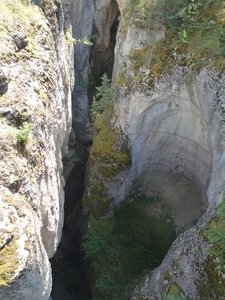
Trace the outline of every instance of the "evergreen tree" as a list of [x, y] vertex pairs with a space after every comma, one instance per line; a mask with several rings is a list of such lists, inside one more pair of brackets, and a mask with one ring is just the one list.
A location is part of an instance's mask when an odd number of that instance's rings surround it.
[[96, 99], [92, 102], [91, 109], [91, 114], [94, 121], [106, 108], [107, 108], [111, 105], [115, 104], [116, 102], [116, 96], [113, 91], [111, 87], [111, 83], [106, 73], [101, 77], [102, 83], [103, 84], [99, 87], [96, 87], [97, 92], [96, 93]]

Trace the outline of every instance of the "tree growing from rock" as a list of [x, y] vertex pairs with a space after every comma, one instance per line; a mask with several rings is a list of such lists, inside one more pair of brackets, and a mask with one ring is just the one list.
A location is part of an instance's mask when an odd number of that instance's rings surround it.
[[97, 92], [96, 92], [94, 101], [92, 103], [91, 108], [91, 112], [92, 120], [95, 121], [101, 113], [105, 110], [110, 106], [116, 103], [116, 96], [111, 87], [111, 83], [106, 73], [101, 77], [102, 83], [103, 84], [99, 87], [96, 87]]

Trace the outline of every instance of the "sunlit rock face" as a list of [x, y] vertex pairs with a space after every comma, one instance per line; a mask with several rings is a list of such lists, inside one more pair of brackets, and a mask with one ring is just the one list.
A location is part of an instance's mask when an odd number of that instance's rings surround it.
[[[168, 106], [165, 110], [154, 110], [154, 103], [142, 113], [147, 119], [140, 118], [138, 124], [141, 131], [138, 138], [134, 130], [132, 136], [133, 167], [125, 183], [123, 193], [127, 193], [132, 186], [131, 180], [140, 176], [144, 180], [140, 183], [142, 192], [158, 193], [168, 206], [168, 211], [174, 219], [179, 232], [190, 227], [193, 227], [177, 238], [160, 267], [152, 273], [151, 277], [146, 277], [135, 289], [130, 299], [139, 299], [141, 294], [149, 299], [162, 299], [170, 290], [172, 282], [175, 282], [189, 299], [222, 299], [216, 285], [210, 283], [221, 273], [212, 274], [213, 266], [209, 264], [210, 259], [207, 253], [210, 246], [206, 237], [210, 224], [216, 215], [214, 204], [223, 200], [224, 190], [224, 179], [222, 169], [224, 165], [223, 143], [224, 119], [223, 107], [224, 99], [224, 88], [222, 82], [225, 76], [217, 73], [209, 68], [204, 68], [194, 80], [191, 85], [176, 85], [171, 96], [166, 96], [166, 89], [162, 99], [154, 91], [155, 100], [159, 107]], [[203, 290], [211, 284], [212, 293], [208, 291], [203, 295]], [[136, 149], [141, 149], [141, 154], [137, 154]], [[146, 134], [144, 126], [150, 130]], [[195, 227], [192, 226], [200, 219]], [[208, 213], [204, 214], [208, 206]], [[169, 279], [165, 278], [169, 272]], [[211, 264], [217, 265], [218, 261]], [[151, 140], [147, 140], [150, 135]], [[144, 114], [148, 112], [148, 116]]]
[[122, 0], [117, 0], [118, 5], [120, 10], [121, 11], [124, 6], [124, 2], [126, 1]]
[[[151, 87], [147, 85], [140, 88], [134, 80], [132, 88], [132, 77], [137, 76], [126, 56], [130, 52], [132, 40], [136, 41], [134, 45], [137, 49], [142, 47], [146, 37], [145, 32], [138, 34], [138, 30], [131, 25], [128, 29], [126, 36], [121, 43], [119, 35], [116, 51], [116, 66], [128, 64], [123, 73], [129, 74], [131, 82], [130, 88], [116, 86], [118, 92], [119, 102], [117, 109], [118, 121], [124, 132], [130, 137], [132, 161], [132, 167], [117, 196], [118, 203], [131, 194], [133, 190], [138, 189], [140, 193], [160, 196], [167, 206], [169, 214], [174, 218], [178, 231], [193, 226], [206, 211], [208, 204], [207, 191], [212, 172], [213, 148], [213, 143], [210, 130], [212, 103], [210, 97], [213, 92], [210, 88], [211, 84], [211, 75], [207, 69], [194, 79], [192, 84], [187, 83], [188, 67], [174, 66], [173, 72], [164, 76]], [[164, 35], [162, 29], [154, 33], [158, 40]], [[149, 70], [139, 70], [139, 76], [147, 77]], [[114, 76], [119, 76], [118, 67], [115, 67]]]
[[[0, 220], [1, 248], [0, 282], [1, 286], [0, 293], [0, 299], [48, 299], [51, 291], [51, 271], [48, 259], [53, 256], [61, 237], [63, 223], [64, 185], [64, 180], [62, 176], [62, 156], [67, 152], [68, 137], [71, 127], [71, 90], [73, 86], [73, 47], [63, 33], [70, 29], [70, 23], [68, 17], [69, 3], [59, 1], [55, 4], [42, 1], [38, 4], [21, 1], [4, 1], [1, 5], [0, 19], [2, 31], [0, 38], [0, 64], [1, 73], [7, 82], [7, 88], [0, 95], [0, 126], [1, 138], [0, 183], [1, 187], [0, 198], [1, 211], [5, 211]], [[29, 127], [27, 141], [24, 137], [24, 129], [28, 123]], [[11, 261], [15, 262], [11, 265], [7, 265]]]
[[[175, 80], [171, 77], [166, 83], [162, 82], [162, 89], [159, 82], [159, 89], [150, 95], [137, 91], [122, 100], [119, 105], [118, 111], [119, 117], [118, 119], [125, 131], [130, 136], [132, 152], [132, 166], [129, 174], [121, 189], [121, 198], [129, 194], [135, 187], [135, 182], [140, 191], [148, 195], [155, 194], [159, 195], [169, 205], [171, 214], [175, 221], [178, 228], [186, 228], [195, 224], [205, 211], [208, 205], [207, 194], [207, 190], [212, 170], [213, 148], [209, 130], [209, 123], [206, 109], [203, 105], [208, 102], [206, 98], [209, 93], [206, 87], [202, 82], [208, 79], [206, 73], [191, 87], [185, 85], [173, 84], [169, 86], [169, 82]], [[206, 88], [202, 88], [203, 84]]]
[[[175, 241], [161, 266], [150, 275], [145, 277], [130, 295], [130, 299], [161, 299], [170, 292], [171, 284], [176, 283], [188, 299], [205, 299], [201, 292], [200, 281], [204, 282], [205, 286], [210, 282], [210, 271], [205, 269], [208, 262], [207, 250], [209, 246], [207, 239], [202, 238], [202, 233], [207, 231], [210, 221], [215, 215], [214, 204], [222, 200], [224, 192], [224, 178], [223, 174], [224, 162], [223, 138], [224, 126], [224, 73], [205, 66], [198, 74], [191, 73], [191, 67], [175, 63], [171, 71], [155, 77], [154, 81], [149, 81], [151, 70], [144, 67], [135, 68], [128, 56], [131, 49], [141, 49], [148, 45], [151, 40], [157, 41], [165, 35], [162, 27], [154, 32], [141, 30], [134, 26], [131, 19], [125, 34], [121, 27], [117, 36], [113, 81], [119, 102], [116, 108], [118, 125], [130, 139], [132, 165], [115, 198], [115, 204], [120, 205], [123, 201], [137, 194], [158, 195], [166, 208], [168, 214], [172, 216], [177, 227], [177, 234], [189, 229]], [[206, 299], [217, 299], [216, 293], [212, 292], [212, 298]], [[174, 50], [173, 57], [180, 57]], [[151, 65], [151, 56], [148, 63]]]
[[[51, 271], [46, 250], [44, 247], [40, 233], [41, 221], [31, 207], [26, 198], [21, 195], [12, 193], [7, 189], [1, 186], [0, 193], [0, 200], [1, 214], [0, 219], [1, 241], [1, 255], [2, 259], [1, 264], [1, 299], [39, 299], [35, 297], [39, 297], [42, 299], [48, 299], [52, 284]], [[3, 280], [6, 281], [13, 275], [13, 281], [7, 288], [2, 286]], [[3, 275], [3, 271], [6, 273], [5, 278]]]

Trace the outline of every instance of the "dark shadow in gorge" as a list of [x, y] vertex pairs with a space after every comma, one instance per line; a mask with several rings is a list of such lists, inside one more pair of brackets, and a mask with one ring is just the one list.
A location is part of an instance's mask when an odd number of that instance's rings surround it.
[[[91, 300], [92, 298], [89, 285], [84, 266], [83, 255], [80, 250], [81, 237], [78, 229], [77, 222], [73, 223], [73, 231], [69, 228], [65, 222], [62, 237], [56, 253], [51, 260], [52, 270], [53, 284], [51, 296], [53, 300]], [[83, 188], [85, 165], [81, 164], [76, 166], [75, 166], [71, 172], [64, 189], [65, 191], [65, 221], [66, 221], [69, 215], [74, 211], [75, 207], [80, 200], [83, 193]]]
[[[86, 273], [83, 255], [80, 248], [82, 240], [82, 236], [80, 227], [83, 224], [78, 224], [80, 221], [80, 208], [83, 191], [85, 168], [84, 164], [78, 164], [73, 169], [70, 174], [65, 186], [65, 197], [64, 212], [65, 221], [62, 238], [55, 255], [51, 260], [52, 270], [53, 284], [51, 296], [53, 300], [91, 300], [92, 296], [88, 279]], [[119, 22], [118, 18], [119, 14], [119, 9], [116, 1], [112, 1], [108, 14], [112, 21], [110, 28], [110, 36], [109, 45], [105, 47], [100, 44], [93, 46], [91, 57], [92, 73], [97, 86], [101, 85], [101, 78], [105, 72], [111, 80], [114, 61], [114, 50], [116, 42], [116, 35]], [[82, 84], [78, 84], [75, 97], [77, 97], [84, 92]], [[88, 92], [91, 99], [94, 92], [94, 86], [90, 86]], [[76, 134], [79, 124], [75, 122], [74, 127]], [[78, 83], [83, 78], [78, 76], [76, 79]], [[77, 133], [77, 140], [82, 144]], [[76, 112], [84, 113], [76, 108]], [[80, 73], [78, 66], [76, 72]], [[84, 126], [82, 122], [81, 127]], [[107, 32], [108, 28], [105, 29]], [[81, 134], [83, 129], [82, 127]]]
[[[119, 23], [118, 16], [119, 18], [119, 12], [110, 28], [110, 41], [108, 47], [106, 48], [100, 44], [94, 45], [91, 52], [90, 58], [92, 73], [97, 87], [101, 85], [101, 80], [100, 78], [106, 73], [109, 79], [110, 78], [111, 80], [114, 62], [114, 51], [116, 43], [116, 36]], [[97, 33], [95, 28], [93, 32], [94, 34]]]

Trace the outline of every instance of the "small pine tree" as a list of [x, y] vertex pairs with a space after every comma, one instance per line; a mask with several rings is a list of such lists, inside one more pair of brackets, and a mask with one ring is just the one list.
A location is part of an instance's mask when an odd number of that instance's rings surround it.
[[107, 108], [111, 105], [115, 104], [116, 102], [116, 96], [113, 91], [111, 87], [111, 83], [106, 73], [101, 77], [102, 83], [103, 84], [99, 87], [96, 87], [97, 92], [96, 93], [96, 99], [98, 100], [94, 100], [91, 106], [91, 113], [93, 120], [97, 120], [95, 119]]

